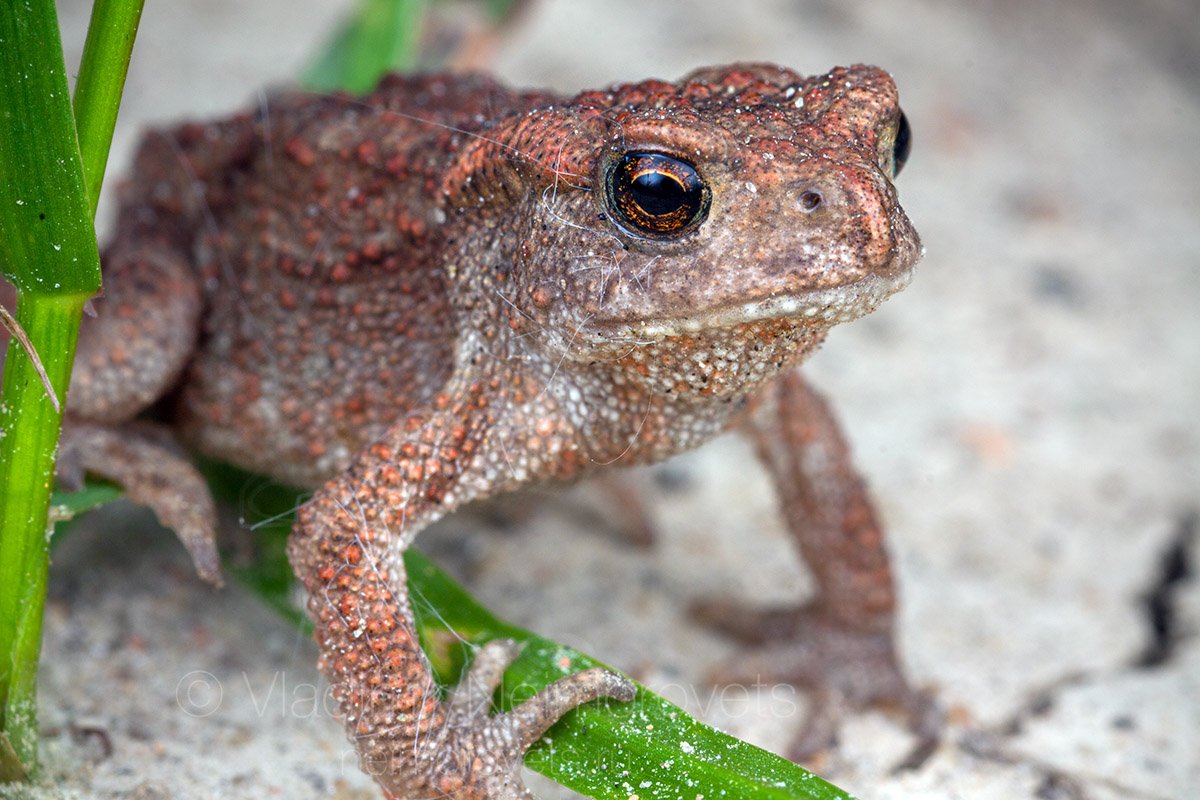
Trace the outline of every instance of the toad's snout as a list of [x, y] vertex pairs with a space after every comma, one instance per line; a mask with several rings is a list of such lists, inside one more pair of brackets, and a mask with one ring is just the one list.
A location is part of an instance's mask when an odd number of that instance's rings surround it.
[[[795, 229], [802, 261], [809, 269], [815, 268], [826, 273], [822, 285], [852, 283], [868, 276], [894, 278], [908, 271], [919, 256], [919, 240], [907, 217], [899, 206], [893, 185], [876, 166], [822, 161], [816, 179], [801, 178], [792, 184], [785, 203], [796, 222]], [[821, 254], [816, 261], [803, 257], [809, 252]]]

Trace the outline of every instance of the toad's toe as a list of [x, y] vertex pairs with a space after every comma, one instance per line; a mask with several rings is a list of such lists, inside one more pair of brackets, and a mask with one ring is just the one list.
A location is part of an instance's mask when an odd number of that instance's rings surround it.
[[490, 716], [491, 699], [507, 667], [520, 654], [520, 647], [510, 640], [496, 640], [483, 647], [461, 682], [446, 699], [444, 727], [426, 742], [432, 745], [415, 763], [404, 760], [400, 773], [382, 781], [395, 798], [410, 796], [413, 786], [429, 787], [444, 797], [465, 800], [532, 800], [533, 796], [524, 785], [521, 775], [525, 751], [567, 712], [584, 703], [605, 697], [625, 702], [634, 698], [635, 686], [629, 679], [603, 668], [592, 668], [561, 678], [507, 712]]

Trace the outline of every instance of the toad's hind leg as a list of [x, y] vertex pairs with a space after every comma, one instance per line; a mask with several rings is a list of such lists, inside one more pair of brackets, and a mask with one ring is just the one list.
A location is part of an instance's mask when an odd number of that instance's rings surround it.
[[942, 719], [930, 696], [911, 687], [898, 662], [893, 637], [895, 594], [881, 527], [864, 484], [851, 463], [849, 449], [828, 406], [795, 369], [765, 390], [746, 425], [761, 458], [774, 480], [788, 527], [817, 584], [817, 596], [805, 606], [764, 610], [747, 609], [729, 601], [704, 602], [695, 609], [701, 619], [752, 645], [751, 650], [718, 669], [713, 677], [717, 683], [776, 681], [789, 682], [810, 689], [811, 712], [788, 755], [801, 761], [834, 744], [839, 719], [847, 710], [876, 705], [900, 710], [919, 741], [902, 766], [916, 765], [935, 747]]
[[83, 320], [69, 392], [59, 457], [58, 477], [68, 488], [79, 484], [86, 472], [121, 485], [133, 501], [151, 508], [164, 526], [174, 529], [191, 555], [201, 576], [215, 582], [219, 578], [214, 538], [216, 517], [214, 504], [204, 481], [164, 431], [128, 422], [177, 383], [194, 349], [203, 306], [197, 280], [180, 245], [167, 230], [152, 224], [155, 210], [137, 206], [124, 209], [116, 241], [104, 254], [104, 295], [95, 302], [96, 315]]
[[[102, 296], [94, 301], [95, 315], [83, 319], [69, 393], [68, 416], [109, 425], [126, 421], [151, 404], [175, 384], [195, 347], [202, 306], [197, 279], [177, 243], [162, 233], [147, 232], [127, 238], [121, 236], [104, 253], [104, 287]], [[125, 215], [138, 213], [142, 209], [126, 210]]]

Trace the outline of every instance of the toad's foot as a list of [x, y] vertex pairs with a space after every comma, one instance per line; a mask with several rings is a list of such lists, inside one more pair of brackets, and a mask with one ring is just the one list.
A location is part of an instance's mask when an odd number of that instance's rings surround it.
[[59, 483], [70, 490], [81, 489], [85, 473], [115, 482], [132, 502], [150, 508], [164, 527], [172, 529], [188, 551], [200, 577], [218, 587], [222, 583], [216, 541], [216, 507], [204, 479], [180, 451], [167, 432], [148, 425], [133, 423], [117, 426], [71, 421], [63, 428], [56, 471]]
[[720, 600], [695, 604], [692, 611], [698, 619], [752, 646], [750, 651], [730, 659], [710, 673], [710, 679], [717, 684], [759, 684], [782, 681], [810, 690], [811, 709], [797, 738], [789, 746], [788, 757], [800, 763], [835, 745], [840, 721], [849, 712], [874, 707], [899, 712], [918, 741], [896, 770], [918, 768], [937, 748], [943, 715], [929, 692], [914, 690], [899, 668], [890, 631], [854, 631], [812, 606], [757, 610]]
[[[514, 800], [518, 798], [533, 798], [520, 777], [525, 751], [567, 712], [584, 703], [604, 697], [626, 702], [634, 698], [635, 686], [626, 678], [603, 668], [592, 668], [560, 679], [509, 711], [493, 716], [488, 715], [493, 696], [507, 667], [520, 653], [519, 645], [509, 640], [498, 640], [489, 643], [480, 650], [468, 673], [443, 704], [445, 719], [442, 737], [434, 735], [429, 743], [437, 746], [423, 748], [430, 756], [415, 765], [429, 776], [428, 784], [443, 797], [465, 800]], [[388, 794], [397, 800], [409, 797], [402, 778], [400, 787]], [[426, 782], [418, 777], [416, 783]]]

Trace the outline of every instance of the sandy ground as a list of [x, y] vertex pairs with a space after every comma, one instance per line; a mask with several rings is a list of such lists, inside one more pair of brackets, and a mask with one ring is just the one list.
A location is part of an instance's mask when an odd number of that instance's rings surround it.
[[[674, 77], [701, 63], [771, 59], [813, 72], [856, 60], [885, 65], [897, 78], [917, 138], [899, 191], [929, 251], [912, 286], [874, 316], [836, 331], [809, 371], [837, 404], [889, 525], [903, 602], [899, 641], [914, 680], [935, 689], [951, 715], [945, 743], [922, 769], [894, 776], [889, 769], [908, 744], [905, 732], [881, 714], [857, 716], [844, 728], [842, 748], [819, 766], [832, 781], [869, 798], [1200, 798], [1200, 589], [1195, 578], [1163, 582], [1165, 553], [1197, 563], [1197, 542], [1185, 522], [1200, 504], [1200, 191], [1200, 34], [1190, 0], [969, 3], [935, 0], [901, 3], [841, 2], [561, 0], [541, 3], [500, 49], [495, 70], [511, 82], [571, 90], [649, 76]], [[57, 552], [46, 632], [42, 702], [48, 763], [66, 798], [376, 798], [333, 719], [311, 700], [317, 681], [312, 645], [245, 592], [208, 590], [191, 575], [178, 547], [144, 521], [108, 514]], [[731, 592], [762, 603], [801, 596], [805, 586], [772, 507], [770, 490], [743, 443], [730, 439], [643, 475], [662, 542], [650, 553], [631, 551], [570, 503], [543, 503], [518, 528], [500, 534], [469, 519], [450, 520], [424, 539], [493, 608], [515, 621], [610, 660], [734, 733], [777, 751], [785, 747], [801, 718], [766, 698], [735, 705], [712, 693], [701, 678], [733, 645], [691, 624], [682, 609], [695, 598]], [[228, 111], [295, 74], [347, 3], [325, 0], [148, 2], [110, 170], [122, 171], [137, 130], [149, 122]], [[1137, 666], [1155, 636], [1146, 598], [1156, 592], [1171, 613], [1163, 663]], [[83, 41], [84, 1], [59, 2], [72, 63]]]

